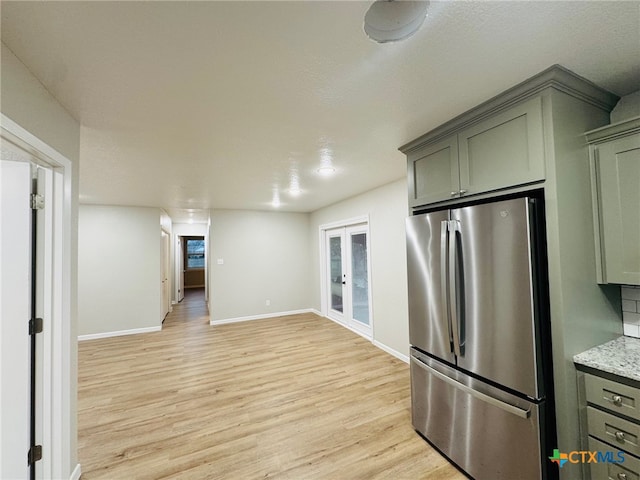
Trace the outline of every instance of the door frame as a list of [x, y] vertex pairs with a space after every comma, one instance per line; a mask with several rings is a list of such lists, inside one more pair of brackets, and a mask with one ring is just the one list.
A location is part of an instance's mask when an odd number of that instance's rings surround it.
[[[364, 215], [319, 225], [319, 248], [320, 296], [320, 311], [321, 315], [362, 336], [373, 342], [375, 338], [374, 311], [372, 301], [371, 268], [371, 240], [369, 219], [369, 215]], [[367, 251], [369, 290], [368, 292], [369, 300], [370, 336], [368, 333], [351, 326], [349, 321], [339, 322], [329, 316], [328, 305], [329, 292], [328, 285], [329, 274], [328, 269], [329, 264], [327, 254], [327, 232], [339, 228], [347, 228], [357, 226], [366, 224], [367, 242]]]
[[183, 237], [188, 237], [193, 236], [204, 237], [205, 243], [205, 262], [204, 273], [205, 277], [204, 281], [205, 285], [205, 301], [209, 304], [209, 283], [210, 259], [211, 255], [209, 238], [210, 232], [210, 224], [194, 224], [174, 223], [172, 230], [172, 241], [173, 249], [171, 262], [173, 267], [172, 273], [173, 277], [172, 300], [172, 304], [179, 304], [184, 298], [184, 279], [183, 270], [184, 270], [182, 246]]
[[53, 188], [50, 211], [47, 215], [52, 215], [49, 231], [44, 232], [43, 243], [47, 255], [45, 268], [47, 272], [43, 295], [45, 299], [45, 321], [42, 335], [43, 353], [43, 366], [42, 377], [43, 387], [41, 421], [42, 428], [39, 442], [43, 447], [43, 458], [38, 464], [38, 478], [66, 478], [73, 470], [72, 477], [80, 477], [80, 465], [70, 465], [72, 440], [71, 421], [72, 405], [76, 402], [71, 398], [72, 388], [75, 384], [71, 377], [72, 366], [75, 362], [76, 342], [71, 340], [76, 330], [71, 326], [72, 296], [72, 276], [73, 254], [72, 250], [73, 164], [69, 159], [3, 114], [0, 114], [0, 138], [24, 151], [33, 162], [50, 170]]

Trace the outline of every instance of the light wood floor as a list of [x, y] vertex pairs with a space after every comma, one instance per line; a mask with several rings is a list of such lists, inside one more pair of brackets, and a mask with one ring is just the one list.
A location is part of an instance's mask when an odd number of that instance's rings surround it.
[[79, 349], [79, 460], [82, 466], [82, 479], [156, 479], [167, 478], [194, 479], [438, 479], [457, 480], [466, 478], [416, 434], [410, 424], [409, 367], [346, 329], [313, 314], [291, 316], [211, 327], [202, 294], [193, 293], [168, 316], [161, 332], [80, 342]]

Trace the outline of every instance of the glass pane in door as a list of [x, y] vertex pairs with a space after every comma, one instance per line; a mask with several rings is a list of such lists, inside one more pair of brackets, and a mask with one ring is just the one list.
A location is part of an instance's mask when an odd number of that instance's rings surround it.
[[342, 257], [341, 237], [330, 237], [329, 243], [330, 253], [330, 267], [331, 303], [331, 308], [342, 313], [343, 311], [343, 288]]
[[365, 324], [369, 324], [369, 307], [368, 284], [368, 270], [366, 233], [351, 234], [351, 272], [352, 301], [353, 319]]

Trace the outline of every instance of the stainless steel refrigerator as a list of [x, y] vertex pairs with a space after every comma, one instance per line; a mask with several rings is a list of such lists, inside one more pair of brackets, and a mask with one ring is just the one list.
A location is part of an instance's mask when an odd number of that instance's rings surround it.
[[411, 356], [410, 359], [413, 427], [469, 475], [478, 480], [548, 479], [556, 475], [546, 457], [555, 438], [550, 360], [550, 345], [542, 199], [541, 194], [414, 215], [407, 219], [407, 249]]

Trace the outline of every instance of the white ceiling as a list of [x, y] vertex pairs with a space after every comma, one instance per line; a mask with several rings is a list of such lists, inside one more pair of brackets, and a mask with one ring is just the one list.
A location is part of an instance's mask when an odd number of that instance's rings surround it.
[[[557, 62], [620, 96], [640, 89], [640, 2], [582, 1], [552, 2], [432, 2], [426, 22], [416, 36], [397, 44], [375, 44], [363, 34], [362, 21], [370, 2], [348, 1], [232, 2], [1, 2], [2, 40], [81, 124], [80, 198], [83, 203], [153, 206], [176, 210], [211, 208], [269, 209], [274, 190], [278, 190], [283, 211], [309, 212], [405, 176], [405, 160], [397, 147]], [[332, 178], [321, 178], [315, 170], [324, 162], [331, 162], [337, 171]], [[292, 177], [298, 180], [301, 192], [296, 198], [287, 193]]]

